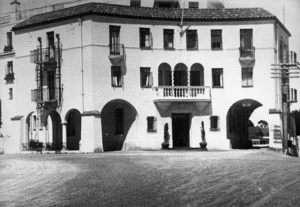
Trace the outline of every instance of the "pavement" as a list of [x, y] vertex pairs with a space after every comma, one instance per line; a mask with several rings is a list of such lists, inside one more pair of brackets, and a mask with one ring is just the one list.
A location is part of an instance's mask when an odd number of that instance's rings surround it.
[[185, 206], [189, 207], [196, 206], [300, 206], [300, 159], [266, 149], [264, 150], [242, 150], [220, 151], [174, 150], [150, 151], [123, 151], [94, 154], [33, 154], [11, 155], [0, 155], [0, 206], [110, 206]]

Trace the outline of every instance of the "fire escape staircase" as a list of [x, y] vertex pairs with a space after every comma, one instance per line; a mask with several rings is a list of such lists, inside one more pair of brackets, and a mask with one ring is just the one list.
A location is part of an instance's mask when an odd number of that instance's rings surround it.
[[[39, 45], [36, 50], [31, 51], [31, 62], [36, 64], [35, 70], [36, 78], [36, 89], [31, 90], [31, 98], [32, 102], [37, 102], [37, 109], [42, 109], [48, 107], [55, 109], [60, 106], [61, 106], [62, 102], [62, 94], [61, 73], [62, 51], [62, 45], [58, 41], [52, 48], [48, 47], [49, 48], [43, 48]], [[52, 80], [48, 79], [50, 74], [52, 74]]]

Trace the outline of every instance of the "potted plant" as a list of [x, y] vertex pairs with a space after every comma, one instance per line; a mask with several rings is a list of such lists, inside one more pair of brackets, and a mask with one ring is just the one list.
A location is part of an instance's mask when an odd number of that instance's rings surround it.
[[206, 149], [207, 144], [205, 136], [204, 122], [202, 120], [201, 125], [201, 137], [202, 141], [200, 143], [200, 149], [203, 150], [207, 151], [207, 147]]
[[160, 145], [162, 145], [162, 149], [167, 149], [169, 148], [169, 144], [170, 136], [168, 130], [169, 130], [168, 123], [165, 123], [164, 128], [164, 142]]

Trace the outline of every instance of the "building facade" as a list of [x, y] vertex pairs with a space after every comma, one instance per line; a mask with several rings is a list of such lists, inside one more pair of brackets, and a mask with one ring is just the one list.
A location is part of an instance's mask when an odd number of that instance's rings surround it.
[[[248, 131], [248, 122], [253, 111], [260, 107], [263, 108], [262, 118], [268, 122], [270, 127], [270, 146], [281, 148], [282, 127], [281, 118], [282, 105], [281, 78], [272, 78], [270, 65], [292, 61], [288, 47], [289, 32], [275, 16], [262, 8], [222, 9], [217, 8], [205, 9], [180, 9], [177, 1], [154, 1], [153, 7], [140, 7], [139, 1], [131, 1], [131, 6], [96, 3], [89, 3], [33, 16], [19, 23], [12, 28], [14, 36], [14, 60], [7, 60], [8, 72], [13, 66], [13, 78], [6, 77], [1, 86], [2, 129], [5, 153], [18, 153], [32, 149], [32, 145], [41, 142], [45, 150], [74, 150], [84, 152], [99, 152], [115, 150], [139, 150], [160, 149], [164, 134], [164, 124], [169, 124], [170, 148], [198, 148], [201, 141], [201, 121], [204, 125], [208, 149], [246, 149], [251, 147]], [[297, 96], [294, 89], [288, 98], [295, 102]]]

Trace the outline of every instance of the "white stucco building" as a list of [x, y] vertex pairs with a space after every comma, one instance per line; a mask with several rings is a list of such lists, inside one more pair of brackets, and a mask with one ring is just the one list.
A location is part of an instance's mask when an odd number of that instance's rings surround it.
[[[248, 120], [254, 110], [261, 106], [262, 118], [268, 122], [270, 127], [270, 146], [281, 148], [282, 125], [281, 116], [282, 109], [281, 78], [272, 78], [271, 70], [272, 64], [295, 61], [289, 50], [289, 32], [276, 16], [261, 8], [246, 8], [234, 9], [218, 8], [202, 9], [190, 8], [180, 9], [178, 1], [152, 1], [154, 8], [141, 6], [137, 0], [130, 3], [139, 5], [129, 6], [128, 0], [128, 6], [99, 3], [89, 3], [37, 15], [20, 22], [12, 28], [14, 36], [14, 50], [13, 59], [7, 60], [7, 67], [13, 67], [13, 79], [1, 80], [2, 135], [6, 137], [3, 144], [5, 153], [19, 153], [30, 149], [29, 140], [39, 140], [47, 150], [79, 150], [83, 152], [99, 152], [115, 150], [160, 149], [163, 139], [165, 122], [169, 124], [170, 148], [183, 147], [198, 148], [201, 140], [201, 122], [204, 122], [208, 149], [242, 149], [249, 148], [248, 129]], [[296, 90], [292, 90], [288, 98], [292, 103], [297, 100]], [[2, 70], [1, 77], [7, 76], [10, 72], [4, 75]], [[190, 4], [191, 8], [200, 5]]]

